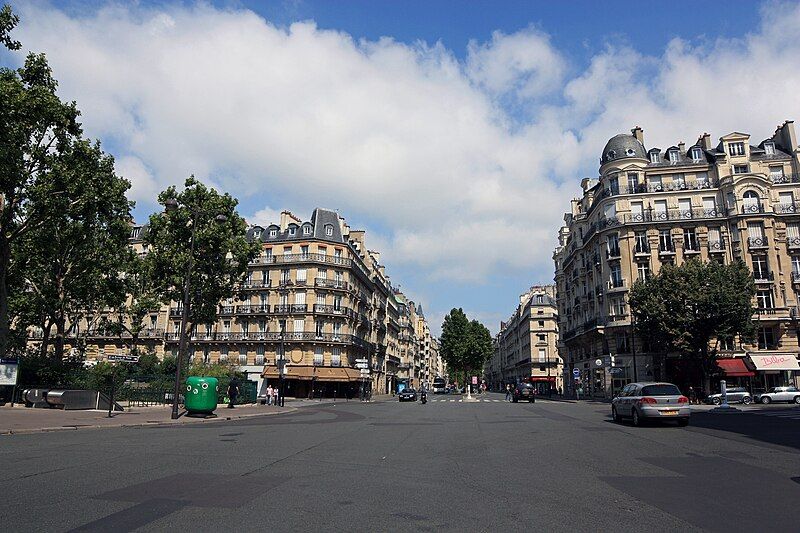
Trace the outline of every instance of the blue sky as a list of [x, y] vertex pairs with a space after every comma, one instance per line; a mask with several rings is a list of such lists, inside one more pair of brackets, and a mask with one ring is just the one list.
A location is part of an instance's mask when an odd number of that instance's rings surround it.
[[[88, 135], [99, 138], [116, 158], [118, 171], [130, 179], [140, 221], [153, 211], [156, 192], [192, 173], [241, 199], [241, 212], [253, 222], [270, 223], [286, 207], [306, 219], [315, 205], [338, 209], [353, 227], [368, 230], [368, 247], [381, 250], [393, 282], [424, 306], [436, 330], [443, 314], [458, 305], [494, 330], [515, 309], [518, 294], [532, 284], [552, 282], [552, 252], [561, 218], [582, 177], [597, 175], [597, 158], [606, 139], [640, 124], [648, 147], [694, 141], [705, 130], [718, 137], [736, 129], [764, 139], [784, 119], [800, 118], [796, 89], [800, 80], [800, 11], [797, 4], [773, 2], [552, 2], [402, 1], [166, 2], [111, 3], [95, 2], [12, 2], [24, 19], [17, 33], [25, 49], [47, 52], [65, 98], [77, 100]], [[18, 65], [21, 54], [0, 53], [0, 64]]]

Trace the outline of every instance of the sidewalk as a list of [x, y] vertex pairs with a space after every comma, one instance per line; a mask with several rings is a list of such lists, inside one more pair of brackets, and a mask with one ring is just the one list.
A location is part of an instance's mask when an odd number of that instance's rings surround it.
[[[107, 411], [89, 410], [66, 411], [57, 409], [28, 408], [18, 405], [14, 407], [6, 406], [0, 407], [0, 435], [83, 429], [92, 428], [149, 426], [161, 426], [181, 424], [206, 423], [222, 420], [230, 420], [292, 412], [303, 405], [298, 400], [288, 401], [284, 408], [255, 404], [241, 405], [229, 410], [225, 404], [220, 404], [215, 412], [216, 418], [188, 417], [183, 411], [177, 420], [171, 420], [171, 406], [135, 407], [128, 408], [123, 412], [114, 412], [109, 419]], [[301, 402], [308, 405], [313, 402]]]

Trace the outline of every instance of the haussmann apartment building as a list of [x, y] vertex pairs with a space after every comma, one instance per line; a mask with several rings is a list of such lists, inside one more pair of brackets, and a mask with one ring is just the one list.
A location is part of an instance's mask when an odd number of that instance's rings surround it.
[[587, 395], [609, 396], [630, 381], [671, 380], [683, 388], [697, 384], [678, 358], [651, 353], [633, 333], [627, 296], [633, 281], [654, 274], [665, 264], [679, 264], [692, 258], [726, 263], [740, 258], [751, 268], [757, 288], [754, 319], [757, 323], [757, 341], [748, 346], [735, 339], [720, 339], [719, 365], [727, 381], [757, 390], [798, 381], [798, 296], [800, 289], [800, 164], [794, 123], [788, 121], [778, 127], [773, 136], [758, 142], [745, 133], [733, 132], [715, 141], [705, 132], [691, 146], [681, 142], [667, 148], [646, 147], [641, 127], [611, 138], [601, 152], [599, 177], [581, 180], [581, 196], [573, 200], [559, 232], [559, 244], [554, 253], [561, 353], [567, 376], [576, 373], [578, 378], [566, 380], [569, 387], [580, 384]]

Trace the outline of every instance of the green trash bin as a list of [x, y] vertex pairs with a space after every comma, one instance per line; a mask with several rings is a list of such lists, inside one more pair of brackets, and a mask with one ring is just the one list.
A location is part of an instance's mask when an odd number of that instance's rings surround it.
[[218, 385], [218, 379], [213, 377], [201, 377], [193, 376], [186, 379], [185, 408], [189, 414], [212, 414], [217, 407]]

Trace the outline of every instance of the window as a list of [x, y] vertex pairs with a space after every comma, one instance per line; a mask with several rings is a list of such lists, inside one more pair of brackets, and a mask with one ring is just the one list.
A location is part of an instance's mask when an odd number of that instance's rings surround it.
[[636, 231], [635, 234], [635, 253], [648, 253], [649, 249], [646, 231]]
[[743, 208], [745, 213], [756, 212], [760, 212], [760, 200], [758, 195], [755, 191], [749, 190], [743, 194]]
[[619, 183], [618, 176], [614, 175], [610, 178], [609, 183], [609, 189], [611, 194], [614, 195], [618, 195], [620, 191], [619, 188]]
[[763, 223], [759, 222], [752, 222], [747, 224], [748, 238], [748, 243], [752, 246], [761, 246], [766, 244], [766, 240], [764, 234], [764, 230]]
[[791, 191], [779, 192], [779, 202], [780, 206], [779, 210], [784, 213], [789, 212], [794, 212], [794, 201], [793, 194]]
[[623, 281], [621, 273], [621, 269], [619, 264], [616, 264], [611, 267], [610, 276], [610, 285], [615, 288], [623, 286]]
[[299, 291], [295, 293], [295, 305], [305, 305], [306, 303], [306, 292], [304, 291]]
[[316, 337], [320, 338], [323, 336], [324, 326], [324, 321], [319, 320], [315, 322], [315, 333]]
[[758, 329], [758, 348], [763, 350], [770, 349], [774, 349], [775, 347], [774, 331], [772, 327], [766, 327]]
[[538, 323], [539, 327], [543, 327], [545, 326], [545, 322], [543, 320], [539, 320]]
[[538, 360], [541, 364], [547, 362], [546, 349], [542, 348], [541, 347], [538, 351]]
[[247, 363], [247, 352], [246, 348], [242, 347], [239, 351], [239, 364], [242, 365], [246, 365]]
[[624, 318], [626, 313], [626, 308], [625, 304], [624, 299], [618, 298], [611, 300], [610, 305], [610, 314], [618, 320]]
[[301, 254], [303, 258], [303, 259], [307, 259], [309, 255], [309, 246], [307, 245], [302, 245], [301, 248]]
[[327, 279], [327, 269], [321, 268], [320, 267], [317, 271], [317, 279], [319, 279], [323, 280]]
[[653, 202], [654, 210], [653, 219], [658, 221], [663, 220], [668, 220], [667, 205], [667, 200], [657, 200]]
[[790, 247], [795, 247], [800, 246], [800, 224], [796, 223], [787, 223], [786, 229], [787, 239], [788, 243]]
[[139, 237], [141, 229], [140, 227], [134, 227], [131, 232], [130, 238], [132, 239], [136, 239]]
[[303, 235], [310, 235], [311, 233], [311, 227], [310, 225], [306, 225], [304, 226], [303, 227]]
[[672, 180], [674, 188], [681, 190], [686, 189], [686, 185], [685, 176], [683, 173], [679, 173], [672, 176]]
[[753, 275], [756, 280], [763, 280], [768, 279], [769, 271], [767, 257], [763, 255], [755, 255], [752, 257], [753, 269]]
[[260, 319], [258, 322], [258, 329], [260, 333], [265, 333], [266, 331], [266, 320], [264, 319]]
[[546, 342], [546, 334], [537, 334], [537, 338], [539, 342]]
[[288, 229], [289, 236], [295, 236], [296, 234], [296, 226], [290, 226]]
[[628, 333], [624, 332], [617, 332], [615, 336], [616, 344], [616, 353], [630, 353], [629, 342], [629, 337]]
[[258, 365], [263, 365], [264, 363], [264, 358], [265, 350], [263, 345], [260, 345], [256, 347], [256, 353], [255, 364]]
[[708, 233], [709, 249], [713, 250], [717, 250], [722, 249], [722, 243], [721, 239], [720, 228], [709, 228]]
[[796, 275], [800, 274], [800, 255], [795, 255], [791, 257], [792, 273]]
[[670, 230], [666, 229], [659, 230], [659, 250], [663, 252], [673, 252], [674, 250]]
[[271, 228], [269, 232], [269, 236], [274, 238], [275, 237], [277, 236], [277, 229], [273, 228]]
[[631, 212], [631, 222], [640, 222], [644, 221], [643, 208], [643, 202], [631, 202], [630, 206]]
[[227, 346], [223, 346], [220, 350], [220, 361], [227, 361], [229, 353], [229, 349]]
[[293, 332], [297, 333], [301, 333], [305, 330], [304, 323], [304, 319], [295, 319], [293, 325]]
[[225, 320], [223, 323], [223, 331], [225, 334], [229, 334], [231, 331], [231, 321], [229, 320]]
[[733, 337], [718, 338], [719, 344], [718, 349], [725, 351], [732, 351], [735, 349]]
[[619, 239], [618, 234], [614, 233], [610, 233], [608, 237], [607, 246], [607, 253], [608, 257], [619, 257], [620, 255]]
[[756, 292], [756, 297], [757, 307], [760, 309], [770, 309], [774, 307], [774, 302], [771, 290], [760, 290]]
[[326, 301], [326, 298], [324, 294], [317, 294], [316, 297], [316, 304], [319, 305], [325, 305]]
[[283, 252], [284, 257], [290, 256], [292, 253], [293, 248], [290, 246], [286, 246], [288, 247], [284, 247]]
[[290, 282], [290, 270], [288, 269], [282, 269], [281, 272], [281, 282], [282, 284], [286, 284]]
[[699, 187], [706, 188], [710, 185], [707, 172], [699, 172], [695, 174], [695, 179]]
[[249, 332], [249, 321], [247, 320], [242, 320], [241, 323], [242, 332], [246, 334]]
[[253, 233], [254, 240], [259, 238], [261, 234], [261, 230], [259, 229], [255, 229]]
[[305, 284], [307, 280], [307, 270], [304, 268], [300, 268], [296, 270], [296, 281], [299, 283], [297, 284], [301, 283]]
[[633, 172], [629, 172], [627, 175], [628, 192], [632, 193], [637, 191], [639, 178], [638, 173]]
[[678, 163], [680, 160], [680, 155], [678, 151], [676, 150], [670, 150], [668, 154], [669, 156], [670, 163]]
[[652, 151], [651, 153], [650, 151], [650, 159], [651, 163], [660, 163], [659, 152], [655, 151]]
[[784, 176], [784, 169], [782, 165], [775, 165], [769, 167], [769, 172], [770, 176], [773, 180]]
[[692, 219], [692, 207], [690, 198], [683, 198], [678, 200], [679, 208], [679, 214], [680, 218], [685, 219]]
[[728, 151], [730, 156], [741, 156], [745, 155], [745, 147], [744, 142], [728, 142]]
[[717, 212], [716, 205], [716, 199], [712, 195], [708, 197], [703, 197], [702, 199], [703, 207], [703, 211], [705, 216], [710, 217], [716, 216]]
[[325, 232], [326, 236], [333, 236], [333, 226], [329, 224], [327, 225], [325, 225]]
[[702, 159], [702, 150], [698, 147], [693, 147], [690, 152], [691, 158], [693, 162], [697, 163], [701, 161]]
[[733, 173], [736, 174], [746, 174], [748, 171], [748, 166], [746, 165], [734, 165], [733, 168]]
[[649, 263], [645, 262], [638, 262], [637, 265], [637, 269], [638, 279], [641, 281], [646, 281], [650, 276], [650, 270]]
[[686, 228], [683, 230], [684, 250], [687, 251], [699, 251], [699, 245], [694, 228]]
[[203, 350], [203, 357], [202, 355], [203, 364], [210, 364], [210, 348], [206, 346]]
[[341, 348], [337, 347], [333, 347], [332, 349], [331, 362], [331, 366], [341, 366]]
[[764, 144], [764, 148], [766, 156], [767, 155], [774, 155], [775, 153], [775, 147], [773, 143], [769, 142]]
[[312, 363], [316, 366], [322, 366], [323, 364], [323, 348], [319, 346], [317, 346], [316, 348], [315, 346], [314, 359], [314, 363]]
[[333, 334], [336, 339], [338, 339], [339, 338], [341, 334], [342, 324], [341, 322], [334, 322], [333, 327]]
[[659, 191], [663, 190], [662, 179], [660, 175], [648, 176], [649, 189], [652, 191]]

